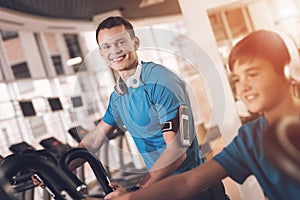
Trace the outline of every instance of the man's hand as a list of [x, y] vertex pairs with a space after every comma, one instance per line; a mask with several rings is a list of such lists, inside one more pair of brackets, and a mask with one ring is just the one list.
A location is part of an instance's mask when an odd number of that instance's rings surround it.
[[103, 199], [109, 200], [107, 199], [112, 199], [123, 194], [127, 193], [126, 189], [120, 184], [115, 182], [111, 182], [110, 185], [110, 187], [114, 188], [114, 191], [105, 196], [106, 197]]

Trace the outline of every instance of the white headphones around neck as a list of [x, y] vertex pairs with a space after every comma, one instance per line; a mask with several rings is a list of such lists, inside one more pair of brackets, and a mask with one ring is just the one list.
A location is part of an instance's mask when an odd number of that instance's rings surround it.
[[138, 63], [135, 73], [129, 76], [126, 82], [124, 82], [121, 78], [121, 77], [118, 78], [117, 83], [114, 88], [115, 92], [120, 96], [122, 96], [128, 92], [128, 88], [138, 88], [140, 84], [141, 80], [142, 65]]

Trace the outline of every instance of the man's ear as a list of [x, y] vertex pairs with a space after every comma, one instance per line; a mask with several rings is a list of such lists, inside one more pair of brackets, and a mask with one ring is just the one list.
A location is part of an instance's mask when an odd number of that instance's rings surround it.
[[98, 50], [101, 56], [103, 57], [103, 55], [100, 47], [98, 45]]
[[134, 46], [135, 50], [138, 50], [140, 43], [140, 41], [138, 37], [135, 37], [134, 42]]

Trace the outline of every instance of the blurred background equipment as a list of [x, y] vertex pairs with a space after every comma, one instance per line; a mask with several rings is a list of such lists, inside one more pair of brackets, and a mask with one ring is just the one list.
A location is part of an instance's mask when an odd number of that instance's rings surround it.
[[288, 176], [296, 181], [300, 184], [300, 126], [300, 122], [298, 118], [290, 118], [286, 117], [269, 126], [269, 127], [266, 131], [263, 136], [263, 149], [266, 157], [273, 165], [281, 170]]

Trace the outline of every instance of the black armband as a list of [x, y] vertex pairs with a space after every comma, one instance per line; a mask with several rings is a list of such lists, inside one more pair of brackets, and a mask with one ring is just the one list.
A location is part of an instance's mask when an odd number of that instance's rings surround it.
[[162, 124], [162, 129], [161, 127], [162, 132], [172, 131], [176, 133], [177, 133], [177, 132], [179, 129], [179, 113], [177, 112], [176, 116], [172, 119]]

